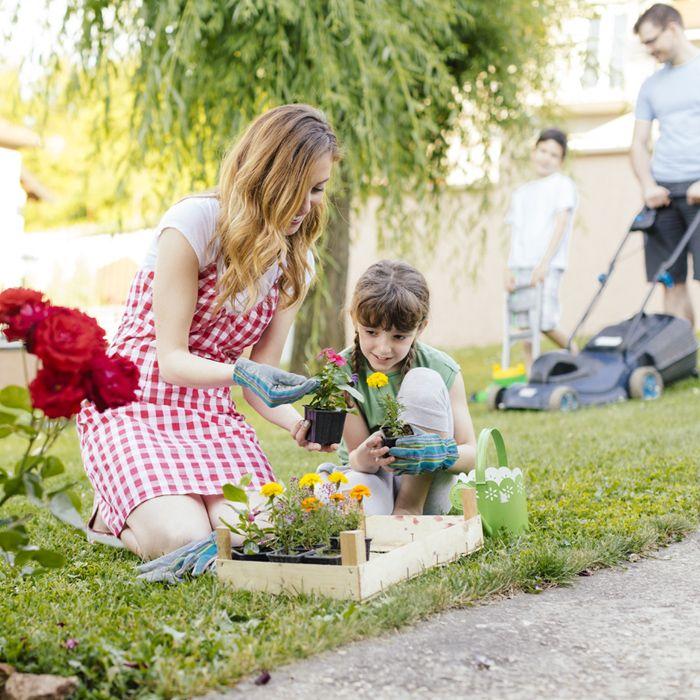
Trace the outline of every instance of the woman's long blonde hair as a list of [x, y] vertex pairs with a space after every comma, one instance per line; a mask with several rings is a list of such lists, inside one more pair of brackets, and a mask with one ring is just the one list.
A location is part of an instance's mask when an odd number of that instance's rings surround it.
[[322, 231], [326, 218], [325, 201], [311, 210], [304, 219], [298, 231], [291, 235], [284, 235], [299, 210], [310, 187], [311, 168], [327, 153], [335, 162], [341, 158], [336, 137], [322, 113], [312, 107], [302, 104], [289, 104], [272, 109], [256, 119], [223, 159], [218, 190], [220, 210], [213, 242], [225, 262], [225, 270], [219, 279], [218, 306], [242, 292], [247, 292], [246, 310], [250, 310], [257, 302], [261, 277], [275, 263], [284, 260], [279, 286], [281, 307], [291, 306], [304, 295], [306, 275], [310, 272], [307, 256]]

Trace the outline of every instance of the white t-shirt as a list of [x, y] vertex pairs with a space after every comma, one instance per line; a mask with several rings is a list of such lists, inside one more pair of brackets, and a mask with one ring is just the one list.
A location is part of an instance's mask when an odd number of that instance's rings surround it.
[[[167, 228], [177, 229], [185, 238], [192, 247], [197, 257], [200, 271], [213, 263], [221, 264], [221, 259], [215, 247], [209, 244], [215, 232], [220, 205], [216, 196], [196, 195], [182, 199], [167, 210], [159, 222], [142, 267], [148, 270], [155, 270], [160, 235]], [[262, 278], [257, 302], [261, 301], [269, 292], [281, 274], [283, 263], [273, 264], [265, 273]], [[246, 307], [247, 293], [239, 293], [232, 305], [234, 309], [241, 310]], [[316, 269], [312, 252], [309, 250], [308, 262], [312, 272]], [[306, 285], [310, 284], [313, 274], [307, 274]]]
[[511, 227], [511, 245], [508, 263], [508, 268], [533, 268], [540, 262], [550, 243], [554, 230], [555, 216], [562, 211], [569, 210], [572, 214], [569, 219], [560, 244], [551, 261], [550, 268], [564, 270], [567, 265], [569, 240], [573, 226], [573, 214], [577, 205], [577, 195], [575, 186], [572, 179], [558, 171], [548, 176], [530, 181], [517, 188], [512, 195], [510, 208], [506, 221]]

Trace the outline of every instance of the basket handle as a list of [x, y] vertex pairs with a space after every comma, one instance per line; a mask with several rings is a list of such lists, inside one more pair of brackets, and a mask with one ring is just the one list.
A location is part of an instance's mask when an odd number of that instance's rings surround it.
[[497, 428], [485, 428], [480, 433], [477, 444], [475, 472], [475, 483], [480, 484], [485, 484], [486, 455], [489, 444], [489, 439], [493, 440], [496, 450], [498, 461], [498, 465], [502, 467], [507, 467], [508, 463], [505, 445], [503, 438], [500, 432]]

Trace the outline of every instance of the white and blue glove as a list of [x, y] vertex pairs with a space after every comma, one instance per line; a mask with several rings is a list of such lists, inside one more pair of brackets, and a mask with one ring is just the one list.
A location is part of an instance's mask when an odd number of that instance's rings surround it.
[[454, 465], [458, 457], [458, 450], [456, 441], [451, 438], [442, 438], [436, 434], [426, 433], [421, 433], [416, 435], [404, 436], [397, 439], [396, 446], [389, 450], [389, 454], [395, 457], [395, 461], [385, 467], [401, 474], [414, 474], [428, 473], [448, 469]]
[[295, 402], [316, 389], [319, 385], [319, 380], [315, 378], [307, 378], [301, 375], [290, 373], [272, 366], [255, 362], [247, 358], [241, 357], [235, 362], [232, 379], [233, 383], [249, 389], [259, 397], [267, 406], [272, 407]]
[[138, 566], [138, 572], [137, 579], [147, 582], [181, 583], [188, 576], [197, 577], [212, 568], [217, 556], [217, 548], [213, 533], [203, 540], [195, 541], [169, 553]]

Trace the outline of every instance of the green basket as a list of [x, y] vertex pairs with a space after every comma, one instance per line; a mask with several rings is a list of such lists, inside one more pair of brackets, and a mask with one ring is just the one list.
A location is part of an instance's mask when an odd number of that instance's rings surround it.
[[[466, 481], [460, 481], [451, 491], [451, 501], [454, 509], [461, 510], [460, 489], [467, 488], [475, 488], [477, 493], [477, 506], [481, 516], [484, 533], [490, 536], [503, 529], [513, 534], [518, 534], [528, 529], [527, 505], [524, 487], [523, 475], [520, 469], [511, 470], [508, 465], [505, 445], [500, 431], [495, 428], [488, 428], [481, 431], [477, 444], [476, 463], [475, 469], [471, 472]], [[486, 468], [486, 454], [490, 439], [495, 444], [499, 467]]]

